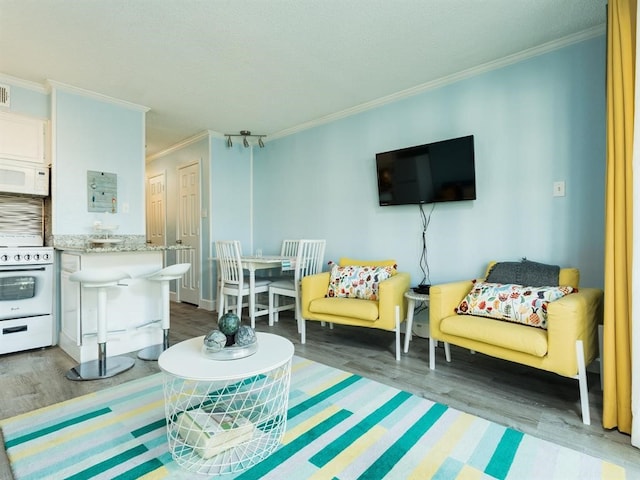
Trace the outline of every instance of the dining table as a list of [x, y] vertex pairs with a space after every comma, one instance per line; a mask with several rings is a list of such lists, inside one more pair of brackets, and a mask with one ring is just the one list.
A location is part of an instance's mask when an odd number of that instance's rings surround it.
[[283, 271], [292, 271], [295, 269], [296, 257], [292, 256], [272, 255], [243, 255], [241, 258], [243, 269], [248, 271], [249, 275], [249, 314], [252, 328], [255, 328], [255, 317], [268, 314], [269, 310], [268, 305], [259, 305], [262, 309], [256, 311], [257, 304], [255, 294], [255, 272], [258, 270], [280, 269]]

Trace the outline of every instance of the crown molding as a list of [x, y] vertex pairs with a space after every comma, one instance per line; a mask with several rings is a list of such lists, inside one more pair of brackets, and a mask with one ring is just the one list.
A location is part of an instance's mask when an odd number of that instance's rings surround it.
[[496, 60], [404, 90], [323, 117], [268, 135], [271, 140], [287, 136], [344, 118], [431, 90], [491, 71], [577, 43], [602, 35], [606, 33], [606, 24], [602, 24], [580, 32]]
[[211, 136], [216, 137], [223, 138], [222, 134], [214, 131], [209, 130], [205, 130], [183, 140], [165, 149], [148, 156], [146, 158], [145, 162], [148, 163], [186, 147], [203, 139]]
[[54, 89], [60, 90], [90, 98], [124, 107], [126, 108], [147, 113], [151, 108], [126, 101], [88, 90], [78, 87], [49, 79], [47, 79], [47, 83], [52, 91]]
[[0, 83], [8, 83], [14, 86], [34, 91], [38, 93], [45, 94], [50, 93], [46, 86], [36, 82], [26, 80], [6, 74], [0, 73]]

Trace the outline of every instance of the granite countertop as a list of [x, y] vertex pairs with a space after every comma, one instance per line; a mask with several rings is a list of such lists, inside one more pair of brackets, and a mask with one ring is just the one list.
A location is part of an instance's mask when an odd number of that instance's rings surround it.
[[57, 250], [84, 253], [112, 253], [135, 252], [167, 251], [174, 250], [182, 250], [191, 249], [192, 247], [184, 245], [158, 246], [146, 244], [138, 244], [134, 245], [126, 244], [110, 244], [103, 246], [75, 245], [53, 246]]
[[113, 253], [136, 252], [170, 251], [191, 249], [193, 247], [187, 245], [177, 244], [166, 246], [159, 246], [146, 243], [145, 235], [127, 235], [113, 236], [108, 240], [103, 239], [100, 241], [91, 236], [83, 235], [61, 235], [53, 237], [48, 245], [53, 246], [55, 250], [82, 253]]

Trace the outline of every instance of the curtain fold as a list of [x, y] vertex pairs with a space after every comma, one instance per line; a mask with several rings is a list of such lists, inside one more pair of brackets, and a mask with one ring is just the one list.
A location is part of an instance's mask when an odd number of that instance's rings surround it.
[[604, 332], [602, 357], [604, 373], [603, 424], [604, 428], [616, 428], [625, 433], [632, 433], [632, 329], [633, 221], [633, 151], [635, 90], [636, 0], [610, 0], [608, 6], [607, 51], [607, 149], [605, 217], [605, 287]]

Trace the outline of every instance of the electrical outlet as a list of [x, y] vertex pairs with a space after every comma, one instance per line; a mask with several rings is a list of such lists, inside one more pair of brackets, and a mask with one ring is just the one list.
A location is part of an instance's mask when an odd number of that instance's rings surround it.
[[561, 197], [565, 196], [565, 182], [563, 181], [558, 181], [553, 183], [553, 196], [556, 197]]

